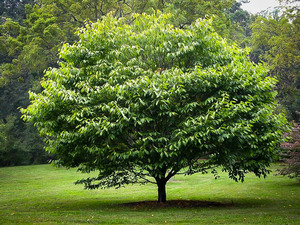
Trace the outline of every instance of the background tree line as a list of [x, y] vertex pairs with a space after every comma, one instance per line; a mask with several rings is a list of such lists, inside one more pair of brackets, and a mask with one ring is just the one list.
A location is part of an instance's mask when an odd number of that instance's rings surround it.
[[59, 60], [57, 53], [64, 42], [73, 43], [77, 41], [74, 32], [89, 21], [93, 22], [110, 13], [115, 17], [125, 17], [131, 23], [129, 15], [133, 13], [146, 13], [150, 14], [158, 10], [167, 13], [171, 13], [174, 25], [183, 28], [199, 18], [214, 17], [214, 27], [221, 36], [243, 47], [252, 47], [250, 56], [254, 63], [265, 62], [270, 68], [269, 76], [276, 76], [279, 81], [277, 86], [278, 96], [282, 108], [277, 110], [285, 110], [290, 120], [299, 121], [299, 88], [300, 84], [299, 71], [300, 59], [299, 48], [299, 9], [293, 7], [253, 16], [241, 8], [241, 2], [234, 0], [150, 0], [55, 0], [5, 0], [0, 3], [1, 24], [0, 29], [0, 166], [6, 166], [47, 162], [51, 158], [43, 149], [43, 142], [32, 124], [23, 122], [20, 118], [19, 107], [25, 107], [29, 104], [28, 95], [29, 90], [40, 91], [40, 80], [43, 75], [43, 71], [49, 67], [56, 67]]

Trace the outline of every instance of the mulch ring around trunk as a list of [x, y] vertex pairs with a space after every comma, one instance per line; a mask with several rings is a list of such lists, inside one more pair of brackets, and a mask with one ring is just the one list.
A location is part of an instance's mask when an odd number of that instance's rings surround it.
[[225, 207], [233, 205], [231, 204], [226, 204], [218, 202], [209, 201], [187, 200], [169, 200], [169, 201], [162, 203], [160, 203], [156, 201], [147, 201], [135, 202], [123, 203], [122, 206], [126, 206], [135, 208], [133, 209], [146, 208], [193, 208], [204, 207], [202, 208], [209, 207]]

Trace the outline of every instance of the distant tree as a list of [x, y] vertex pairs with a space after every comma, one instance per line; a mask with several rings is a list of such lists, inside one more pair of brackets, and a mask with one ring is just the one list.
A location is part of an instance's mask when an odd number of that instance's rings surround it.
[[8, 166], [20, 164], [24, 155], [24, 151], [23, 153], [19, 151], [16, 147], [18, 144], [18, 140], [12, 135], [14, 127], [14, 123], [16, 119], [15, 117], [8, 117], [7, 116], [6, 121], [0, 121], [0, 166]]
[[21, 80], [25, 80], [34, 75], [40, 79], [42, 72], [50, 66], [57, 66], [58, 57], [57, 52], [63, 42], [70, 42], [74, 41], [74, 32], [80, 24], [79, 22], [73, 21], [71, 15], [64, 13], [64, 11], [56, 5], [52, 4], [41, 6], [35, 5], [33, 6], [27, 5], [26, 9], [27, 13], [27, 17], [23, 20], [24, 26], [8, 18], [0, 27], [0, 51], [4, 53], [7, 57], [0, 67], [0, 87], [6, 85], [10, 80], [12, 78], [16, 77]]
[[[0, 166], [7, 166], [38, 163], [47, 163], [50, 155], [44, 151], [42, 140], [37, 131], [33, 128], [33, 124], [25, 124], [23, 120], [20, 120], [20, 113], [17, 107], [25, 107], [29, 104], [28, 97], [28, 90], [35, 90], [40, 89], [39, 82], [44, 70], [50, 66], [56, 67], [59, 59], [57, 55], [58, 49], [62, 46], [62, 42], [75, 42], [74, 32], [81, 23], [73, 20], [71, 15], [65, 12], [55, 4], [46, 4], [46, 1], [31, 1], [37, 3], [34, 5], [30, 4], [25, 6], [26, 1], [22, 1], [22, 9], [26, 10], [26, 16], [22, 14], [22, 20], [19, 20], [14, 17], [9, 18], [7, 13], [2, 14], [0, 29], [0, 121], [2, 121], [2, 128], [7, 138], [5, 143], [0, 146], [0, 150], [3, 154], [0, 158]], [[13, 1], [18, 3], [21, 8], [21, 1]], [[8, 9], [13, 6], [7, 5]], [[4, 1], [5, 4], [10, 1]], [[16, 9], [14, 12], [19, 13]], [[14, 123], [11, 122], [13, 117]], [[55, 1], [58, 3], [63, 1]]]
[[229, 35], [230, 39], [236, 42], [241, 46], [244, 47], [249, 46], [250, 38], [252, 31], [250, 27], [254, 20], [256, 16], [255, 15], [251, 15], [248, 11], [241, 9], [242, 3], [247, 3], [245, 0], [243, 1], [234, 1], [233, 5], [228, 9], [225, 11], [226, 17], [230, 18], [231, 25], [229, 29], [230, 34]]
[[186, 0], [182, 1], [174, 0], [157, 0], [148, 2], [153, 2], [152, 5], [149, 5], [145, 12], [152, 12], [149, 10], [159, 10], [168, 13], [172, 13], [172, 22], [175, 26], [179, 26], [181, 28], [192, 23], [199, 18], [204, 18], [214, 16], [213, 24], [218, 33], [222, 36], [229, 38], [230, 31], [231, 27], [230, 19], [226, 15], [226, 10], [230, 9], [235, 2], [236, 1], [230, 0], [226, 0], [222, 1], [216, 0]]
[[277, 89], [279, 93], [278, 98], [280, 102], [287, 110], [290, 120], [298, 121], [298, 117], [297, 112], [300, 108], [300, 63], [300, 52], [299, 48], [300, 38], [300, 10], [297, 8], [291, 7], [293, 8], [288, 8], [280, 14], [275, 14], [272, 16], [266, 17], [258, 16], [252, 26], [253, 34], [251, 39], [252, 55], [252, 59], [256, 62], [262, 60], [270, 67], [270, 75], [277, 78], [279, 81], [277, 85]]
[[49, 154], [44, 151], [43, 149], [41, 140], [38, 136], [38, 134], [32, 125], [33, 124], [28, 123], [26, 124], [19, 120], [19, 118], [15, 116], [9, 115], [4, 119], [0, 121], [0, 166], [10, 166], [23, 165], [34, 164], [47, 163], [50, 158]]
[[20, 120], [18, 116], [10, 115], [0, 120], [0, 166], [14, 166], [21, 165], [36, 164], [47, 163], [51, 158], [49, 153], [45, 152], [43, 148], [43, 143], [38, 133], [34, 128], [32, 123], [25, 123]]
[[281, 148], [284, 150], [281, 154], [283, 161], [283, 165], [282, 163], [283, 168], [279, 170], [279, 174], [282, 175], [287, 176], [291, 178], [296, 178], [300, 181], [300, 127], [297, 123], [293, 123], [293, 128], [289, 133], [285, 133], [283, 137], [289, 137], [288, 141], [281, 144]]
[[189, 27], [184, 29], [176, 28], [169, 23], [169, 17], [158, 13], [158, 15], [134, 15], [131, 24], [127, 24], [125, 19], [118, 20], [109, 16], [94, 24], [88, 24], [78, 32], [79, 41], [72, 45], [65, 44], [60, 53], [62, 60], [58, 69], [49, 69], [42, 82], [43, 89], [41, 93], [30, 93], [31, 103], [27, 109], [22, 109], [25, 120], [34, 122], [41, 134], [46, 136], [47, 150], [58, 157], [57, 164], [68, 167], [77, 167], [81, 172], [99, 171], [99, 176], [78, 181], [85, 184], [86, 188], [118, 187], [131, 183], [156, 183], [158, 187], [158, 202], [166, 201], [165, 185], [170, 178], [176, 174], [182, 172], [188, 175], [214, 169], [219, 166], [229, 173], [229, 177], [237, 181], [244, 179], [244, 173], [253, 172], [258, 176], [265, 176], [268, 172], [267, 168], [272, 160], [275, 153], [273, 149], [280, 142], [285, 123], [285, 117], [273, 113], [276, 106], [274, 87], [276, 80], [266, 76], [266, 70], [260, 65], [255, 66], [249, 60], [246, 52], [228, 44], [214, 32], [210, 21], [198, 20]]
[[0, 18], [9, 18], [13, 19], [15, 21], [22, 23], [22, 20], [26, 18], [25, 5], [34, 4], [35, 2], [35, 0], [2, 0], [0, 3]]

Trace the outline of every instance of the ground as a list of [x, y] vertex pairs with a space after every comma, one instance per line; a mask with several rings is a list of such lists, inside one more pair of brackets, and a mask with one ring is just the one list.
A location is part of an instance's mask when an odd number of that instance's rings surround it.
[[[156, 203], [157, 193], [156, 186], [151, 184], [143, 186], [137, 185], [130, 185], [124, 188], [99, 190], [85, 190], [79, 185], [74, 185], [74, 181], [87, 176], [79, 173], [74, 169], [53, 168], [49, 165], [39, 165], [35, 166], [28, 166], [0, 168], [0, 224], [265, 224], [299, 224], [300, 218], [300, 188], [299, 181], [280, 176], [276, 176], [272, 174], [265, 179], [260, 179], [251, 174], [247, 174], [245, 183], [237, 183], [229, 179], [226, 173], [220, 173], [221, 178], [215, 180], [212, 174], [196, 174], [192, 176], [176, 176], [174, 180], [167, 184], [167, 203]], [[277, 166], [271, 167], [274, 171]]]

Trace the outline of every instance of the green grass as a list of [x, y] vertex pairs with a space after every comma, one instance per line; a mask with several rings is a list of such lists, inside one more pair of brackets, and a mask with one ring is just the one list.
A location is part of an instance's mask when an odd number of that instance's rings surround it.
[[122, 203], [152, 200], [156, 200], [157, 192], [155, 184], [142, 186], [134, 185], [119, 189], [91, 190], [84, 190], [82, 185], [74, 185], [74, 181], [87, 175], [79, 174], [73, 169], [69, 170], [54, 168], [49, 165], [39, 165], [35, 166], [28, 166], [4, 168], [0, 168], [0, 224], [300, 224], [300, 186], [298, 182], [285, 177], [269, 175], [265, 180], [257, 178], [249, 173], [244, 183], [237, 183], [227, 178], [226, 173], [221, 173], [221, 178], [215, 181], [211, 174], [202, 175], [198, 174], [191, 176], [175, 176], [175, 182], [167, 183], [167, 200], [195, 200], [221, 202], [224, 206], [202, 207], [189, 207], [185, 208], [171, 207], [162, 208], [156, 207], [134, 207]]

